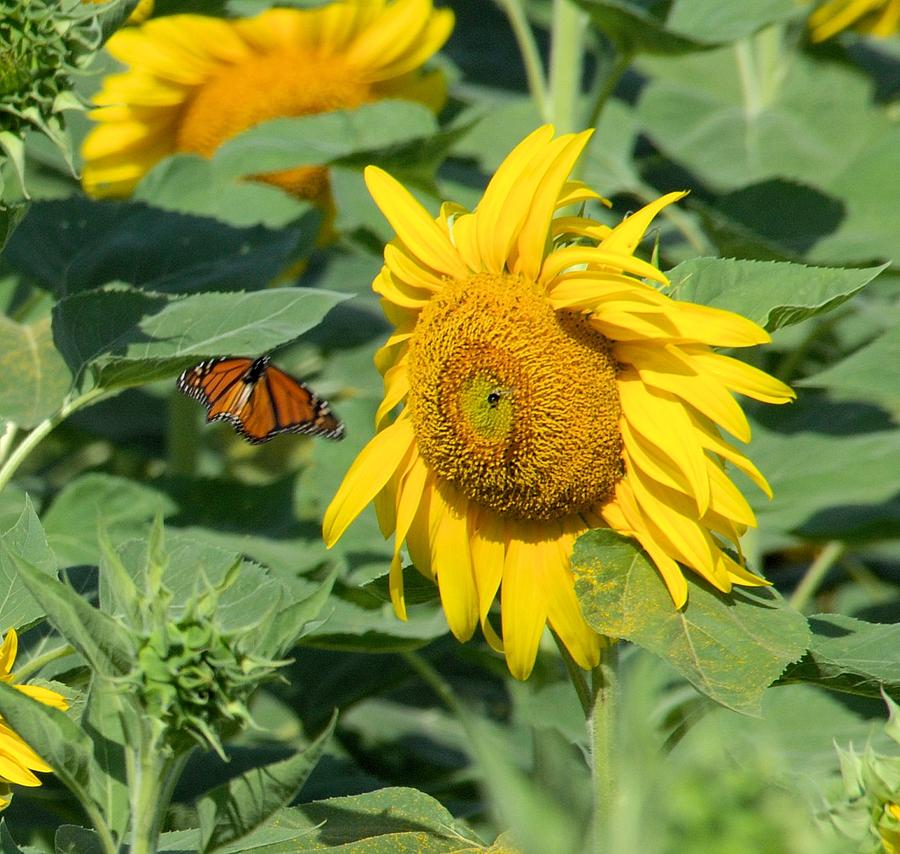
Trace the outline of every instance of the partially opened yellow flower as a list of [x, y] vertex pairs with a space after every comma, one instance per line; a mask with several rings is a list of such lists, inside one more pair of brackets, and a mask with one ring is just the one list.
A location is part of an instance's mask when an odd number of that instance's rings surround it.
[[[4, 790], [0, 795], [0, 810], [8, 806], [11, 796], [7, 787], [11, 784], [33, 787], [40, 786], [42, 781], [32, 772], [51, 772], [52, 770], [25, 742], [7, 723], [0, 718], [0, 786]], [[39, 686], [23, 684], [15, 684], [17, 678], [11, 673], [18, 649], [18, 640], [16, 631], [10, 628], [0, 646], [0, 681], [12, 685], [20, 692], [46, 705], [62, 710], [67, 709], [67, 702], [59, 693]]]
[[[121, 29], [106, 43], [110, 53], [130, 69], [107, 77], [94, 101], [98, 108], [89, 115], [99, 123], [84, 139], [84, 188], [95, 196], [125, 196], [160, 159], [176, 153], [193, 153], [208, 157], [226, 140], [255, 125], [277, 117], [296, 117], [354, 107], [383, 98], [415, 99], [438, 111], [445, 98], [445, 80], [439, 72], [424, 74], [419, 69], [444, 43], [453, 27], [453, 12], [433, 9], [432, 0], [343, 0], [312, 9], [273, 8], [251, 19], [229, 20], [197, 15], [159, 16], [138, 28]], [[311, 164], [256, 177], [303, 198], [328, 203], [327, 169]]]
[[886, 37], [892, 35], [900, 30], [900, 0], [827, 0], [811, 14], [808, 23], [810, 31], [810, 39], [815, 42], [823, 41], [850, 27], [880, 37]]
[[[480, 621], [488, 642], [504, 650], [512, 675], [526, 679], [533, 666], [540, 637], [548, 622], [582, 668], [598, 662], [600, 639], [583, 621], [568, 561], [576, 538], [590, 528], [607, 527], [637, 539], [652, 557], [679, 608], [687, 599], [684, 565], [724, 592], [734, 584], [767, 584], [723, 552], [723, 543], [735, 543], [755, 516], [724, 470], [728, 460], [768, 493], [769, 486], [756, 468], [719, 430], [747, 442], [751, 429], [732, 392], [779, 404], [794, 397], [790, 389], [765, 373], [712, 350], [713, 346], [744, 347], [770, 340], [758, 325], [731, 312], [673, 300], [642, 279], [666, 285], [666, 276], [633, 253], [657, 212], [684, 194], [671, 193], [635, 212], [615, 228], [557, 211], [599, 196], [569, 176], [591, 132], [553, 137], [553, 128], [545, 125], [521, 142], [498, 169], [473, 214], [447, 203], [435, 221], [396, 180], [374, 166], [365, 170], [369, 191], [398, 235], [385, 249], [385, 264], [373, 285], [395, 330], [375, 359], [385, 381], [385, 395], [376, 417], [380, 431], [355, 460], [324, 517], [324, 537], [331, 547], [366, 504], [373, 500], [384, 535], [396, 535], [389, 587], [397, 614], [406, 616], [399, 549], [404, 541], [415, 567], [436, 581], [450, 628], [461, 641], [469, 638]], [[503, 641], [488, 621], [499, 588]]]

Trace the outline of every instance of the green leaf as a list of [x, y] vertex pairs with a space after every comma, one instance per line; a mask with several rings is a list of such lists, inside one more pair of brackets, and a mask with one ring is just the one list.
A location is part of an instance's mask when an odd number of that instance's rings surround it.
[[592, 16], [598, 27], [615, 41], [639, 52], [676, 53], [705, 46], [730, 42], [750, 35], [768, 24], [798, 15], [797, 5], [791, 0], [763, 0], [753, 3], [722, 3], [715, 0], [678, 0], [663, 4], [641, 2], [637, 0], [577, 0]]
[[576, 591], [587, 623], [598, 633], [630, 641], [665, 659], [700, 691], [723, 705], [748, 714], [758, 714], [763, 693], [782, 673], [787, 665], [801, 658], [807, 646], [810, 631], [802, 614], [787, 607], [774, 589], [734, 587], [730, 594], [722, 594], [685, 569], [689, 587], [688, 604], [677, 611], [658, 571], [632, 541], [607, 530], [593, 530], [578, 539], [572, 561], [576, 580]]
[[885, 370], [887, 366], [900, 364], [900, 327], [894, 325], [865, 347], [817, 374], [800, 380], [797, 385], [825, 388], [835, 397], [877, 401], [889, 406], [894, 411], [900, 411], [900, 386], [893, 375]]
[[5, 819], [0, 819], [0, 854], [23, 854], [22, 850], [16, 844], [7, 826]]
[[337, 721], [336, 711], [325, 730], [306, 749], [292, 757], [250, 771], [207, 793], [199, 802], [197, 808], [200, 822], [201, 852], [209, 854], [245, 837], [294, 799], [320, 758], [332, 734]]
[[55, 577], [57, 563], [48, 543], [47, 538], [27, 495], [25, 503], [14, 526], [3, 534], [0, 547], [0, 587], [4, 592], [3, 600], [0, 604], [0, 632], [11, 626], [20, 630], [28, 627], [43, 617], [45, 612], [31, 594], [18, 570], [16, 555], [26, 561], [48, 577]]
[[820, 614], [809, 617], [812, 638], [807, 655], [799, 662], [790, 666], [781, 678], [782, 682], [811, 682], [837, 691], [878, 698], [882, 690], [894, 698], [900, 698], [900, 625], [875, 624], [838, 614]]
[[0, 683], [0, 712], [8, 725], [46, 762], [53, 768], [56, 775], [62, 782], [83, 804], [91, 804], [90, 787], [90, 773], [92, 746], [89, 738], [70, 718], [60, 711], [35, 701], [5, 683]]
[[[687, 57], [643, 59], [640, 67], [651, 79], [643, 89], [637, 111], [644, 129], [658, 149], [708, 189], [717, 192], [737, 191], [775, 179], [800, 183], [823, 194], [828, 204], [841, 206], [839, 221], [822, 221], [821, 212], [813, 212], [809, 219], [796, 223], [797, 200], [782, 208], [775, 194], [752, 219], [761, 220], [775, 210], [786, 225], [768, 224], [762, 233], [777, 232], [793, 243], [786, 224], [808, 238], [805, 257], [816, 263], [835, 265], [845, 263], [864, 264], [897, 257], [898, 212], [890, 200], [900, 194], [900, 130], [888, 112], [873, 97], [871, 80], [849, 66], [777, 47], [763, 37], [755, 41]], [[725, 200], [732, 216], [753, 197]], [[822, 229], [818, 235], [810, 232], [811, 226]]]
[[900, 532], [900, 504], [896, 500], [897, 484], [884, 473], [900, 471], [900, 432], [885, 411], [872, 406], [831, 401], [819, 394], [807, 391], [788, 407], [753, 409], [752, 459], [768, 479], [774, 493], [771, 501], [753, 491], [748, 497], [756, 514], [762, 535], [791, 533], [818, 539], [838, 539], [858, 541], [878, 541]]
[[352, 110], [342, 110], [296, 118], [279, 118], [264, 122], [223, 143], [217, 151], [212, 161], [214, 171], [220, 176], [232, 178], [269, 172], [304, 165], [325, 165], [358, 153], [383, 150], [419, 139], [429, 139], [437, 129], [433, 113], [423, 105], [406, 101], [381, 100]]
[[[233, 180], [219, 174], [210, 160], [196, 155], [178, 154], [164, 159], [146, 174], [133, 194], [133, 199], [167, 210], [196, 216], [214, 218], [236, 227], [245, 228], [261, 225], [271, 229], [283, 228], [302, 219], [298, 224], [305, 239], [313, 238], [318, 232], [320, 215], [308, 203], [295, 198], [277, 187], [257, 182]], [[257, 280], [261, 283], [268, 280], [259, 274]], [[305, 251], [298, 249], [296, 255], [307, 255]]]
[[74, 825], [64, 825], [58, 826], [54, 839], [56, 854], [107, 854], [100, 837], [91, 829]]
[[[27, 588], [54, 626], [78, 652], [82, 654], [98, 673], [107, 676], [120, 676], [129, 672], [132, 662], [132, 640], [118, 623], [93, 607], [71, 587], [58, 581], [55, 577], [29, 559], [27, 547], [17, 538], [3, 538], [2, 548]], [[22, 527], [31, 527], [35, 532], [40, 530], [40, 523], [29, 502], [23, 513]]]
[[304, 288], [281, 288], [251, 293], [209, 293], [177, 298], [145, 294], [134, 290], [96, 291], [65, 298], [54, 307], [54, 336], [58, 348], [77, 377], [90, 367], [98, 383], [107, 388], [128, 387], [172, 376], [199, 359], [217, 355], [254, 356], [288, 343], [316, 324], [335, 305], [348, 298], [347, 294]]
[[176, 503], [154, 488], [129, 479], [93, 472], [71, 480], [62, 488], [44, 515], [43, 524], [49, 542], [61, 565], [97, 564], [100, 560], [98, 533], [101, 526], [115, 543], [143, 534], [148, 522], [158, 514], [171, 515], [177, 511]]
[[279, 608], [260, 628], [260, 636], [256, 646], [260, 655], [276, 658], [282, 656], [306, 633], [326, 621], [331, 610], [326, 610], [323, 620], [320, 616], [330, 596], [337, 574], [335, 570], [313, 593], [306, 595], [291, 590], [285, 598], [290, 604]]
[[[129, 742], [124, 720], [134, 715], [133, 707], [128, 703], [121, 689], [108, 680], [94, 676], [91, 684], [84, 712], [81, 719], [81, 727], [94, 744], [89, 779], [90, 794], [111, 830], [119, 840], [124, 839], [130, 817], [130, 801], [127, 777], [126, 746]], [[137, 731], [138, 727], [133, 725], [131, 732]]]
[[99, 202], [76, 196], [65, 200], [38, 202], [11, 240], [6, 253], [11, 265], [60, 298], [88, 291], [110, 282], [124, 282], [153, 292], [188, 293], [214, 289], [218, 291], [256, 290], [265, 286], [293, 259], [303, 240], [313, 240], [317, 231], [314, 222], [299, 222], [295, 227], [277, 230], [262, 227], [238, 228], [213, 218], [174, 213], [134, 202]]
[[35, 426], [60, 408], [71, 385], [71, 377], [64, 361], [54, 346], [48, 317], [29, 324], [21, 324], [0, 315], [0, 416], [25, 429]]
[[699, 258], [681, 263], [667, 273], [671, 283], [670, 294], [677, 299], [713, 306], [736, 312], [756, 322], [771, 331], [832, 310], [855, 295], [883, 270], [884, 266], [865, 269], [840, 269], [818, 268], [783, 262], [744, 261], [731, 259]]
[[[11, 236], [23, 219], [28, 210], [28, 203], [10, 205], [4, 204], [0, 204], [0, 252], [2, 252]], [[0, 187], [2, 187], [2, 179], [0, 179]]]

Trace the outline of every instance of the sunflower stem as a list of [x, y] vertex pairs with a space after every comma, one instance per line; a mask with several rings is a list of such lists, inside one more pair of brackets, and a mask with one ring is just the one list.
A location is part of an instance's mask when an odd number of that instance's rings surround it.
[[17, 431], [17, 425], [12, 422], [7, 422], [3, 429], [3, 433], [0, 437], [0, 464], [6, 459], [12, 447]]
[[21, 464], [41, 441], [67, 417], [74, 412], [95, 401], [108, 392], [99, 388], [95, 388], [75, 398], [64, 403], [57, 413], [41, 422], [26, 435], [0, 468], [0, 493], [5, 488]]
[[618, 700], [618, 643], [610, 639], [602, 651], [600, 663], [592, 672], [592, 704], [588, 720], [594, 805], [593, 828], [594, 853], [601, 854], [606, 850], [606, 840], [616, 792], [615, 784], [618, 777], [618, 740], [616, 731]]
[[496, 0], [507, 16], [521, 55], [530, 93], [543, 120], [549, 121], [549, 109], [547, 81], [539, 51], [531, 28], [522, 4], [521, 0]]
[[581, 705], [586, 718], [590, 715], [593, 702], [593, 696], [583, 670], [577, 664], [556, 632], [552, 631], [552, 635], [567, 669], [569, 677]]
[[622, 49], [618, 46], [610, 44], [609, 50], [612, 54], [611, 58], [608, 52], [598, 56], [598, 61], [601, 65], [597, 78], [596, 92], [593, 105], [587, 123], [587, 127], [596, 128], [606, 104], [613, 94], [620, 79], [631, 63], [633, 56], [631, 52]]
[[571, 0], [554, 0], [553, 6], [549, 85], [549, 119], [559, 132], [566, 133], [581, 130], [578, 112], [579, 100], [581, 92], [585, 45], [585, 36], [589, 16]]
[[842, 556], [846, 549], [846, 545], [842, 542], [835, 540], [828, 542], [813, 562], [812, 562], [789, 600], [789, 604], [797, 610], [802, 610], [816, 592], [827, 573], [837, 560]]

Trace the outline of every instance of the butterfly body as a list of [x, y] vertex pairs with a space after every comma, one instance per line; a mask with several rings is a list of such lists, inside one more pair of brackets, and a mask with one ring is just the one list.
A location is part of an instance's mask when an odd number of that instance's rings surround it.
[[317, 397], [307, 385], [270, 364], [270, 358], [267, 354], [254, 359], [243, 357], [218, 357], [206, 360], [183, 372], [176, 383], [180, 391], [206, 405], [208, 422], [220, 420], [228, 421], [250, 444], [264, 443], [280, 433], [300, 433], [341, 440], [344, 433], [344, 426], [332, 413], [327, 402]]

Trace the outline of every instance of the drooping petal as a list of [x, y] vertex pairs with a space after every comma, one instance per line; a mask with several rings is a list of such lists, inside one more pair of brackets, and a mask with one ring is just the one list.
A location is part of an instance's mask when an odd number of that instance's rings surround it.
[[332, 547], [350, 523], [384, 486], [409, 450], [414, 440], [413, 428], [409, 419], [402, 417], [372, 439], [360, 453], [348, 471], [334, 498], [325, 512], [323, 523], [323, 533], [327, 547]]

